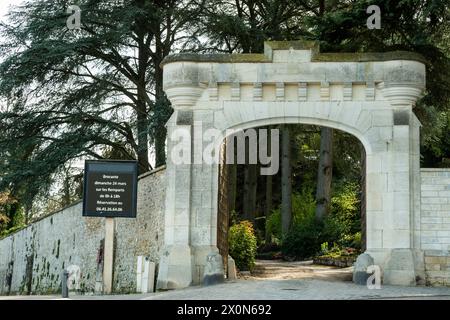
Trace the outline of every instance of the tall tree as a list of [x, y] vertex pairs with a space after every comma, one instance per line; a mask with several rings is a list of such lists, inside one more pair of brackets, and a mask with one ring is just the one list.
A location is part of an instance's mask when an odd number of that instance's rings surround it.
[[[266, 175], [265, 178], [265, 213], [266, 221], [268, 220], [270, 216], [273, 209], [273, 176], [271, 175]], [[271, 150], [271, 133], [272, 127], [268, 126], [267, 130], [268, 134], [267, 145], [267, 150]], [[265, 231], [265, 239], [266, 243], [270, 243], [271, 239], [271, 235], [269, 233], [267, 229]]]
[[290, 131], [288, 125], [282, 125], [281, 128], [281, 182], [281, 192], [282, 196], [281, 207], [281, 217], [282, 233], [283, 235], [287, 234], [291, 226], [292, 220], [292, 185], [291, 152], [291, 146]]
[[[316, 220], [320, 221], [330, 212], [331, 196], [332, 168], [333, 164], [332, 150], [333, 144], [332, 140], [333, 134], [333, 129], [328, 127], [321, 127], [321, 140], [319, 156], [319, 163], [317, 177], [316, 204]], [[335, 8], [337, 0], [329, 1], [329, 7], [328, 9], [325, 0], [320, 0], [319, 11], [319, 17], [323, 16], [326, 10]]]
[[210, 0], [206, 2], [203, 19], [204, 22], [202, 31], [207, 37], [206, 43], [204, 49], [232, 53], [238, 52], [247, 53], [262, 53], [264, 40], [292, 40], [304, 35], [308, 34], [307, 28], [302, 24], [302, 20], [306, 19], [310, 14], [310, 10], [317, 11], [317, 3], [309, 1], [274, 0], [255, 1], [253, 0], [237, 0], [233, 1], [219, 0]]
[[[140, 174], [151, 169], [149, 158], [149, 137], [154, 147], [156, 166], [165, 163], [165, 124], [172, 111], [162, 89], [162, 71], [159, 63], [175, 48], [181, 49], [189, 45], [192, 32], [188, 31], [201, 8], [201, 2], [174, 0], [165, 1], [135, 0], [114, 1], [104, 0], [86, 0], [78, 2], [81, 9], [81, 25], [79, 30], [69, 30], [66, 26], [66, 1], [36, 0], [27, 2], [11, 11], [9, 23], [1, 25], [0, 31], [4, 40], [1, 45], [0, 84], [0, 95], [6, 98], [9, 107], [0, 114], [0, 128], [3, 134], [0, 140], [0, 148], [11, 151], [3, 154], [7, 173], [0, 182], [0, 190], [24, 186], [21, 198], [32, 199], [37, 191], [44, 190], [52, 183], [52, 177], [62, 165], [71, 159], [87, 156], [97, 158], [102, 158], [98, 151], [105, 146], [123, 149], [129, 159], [138, 159]], [[20, 166], [16, 165], [20, 158], [14, 157], [16, 153], [27, 154]], [[32, 181], [37, 184], [37, 190], [32, 188], [25, 181]], [[31, 153], [25, 150], [33, 146]]]
[[402, 1], [380, 0], [375, 4], [380, 7], [381, 15], [381, 29], [367, 29], [366, 24], [368, 16], [366, 9], [371, 3], [367, 1], [362, 0], [358, 1], [338, 1], [333, 10], [317, 16], [312, 15], [307, 25], [311, 26], [312, 38], [320, 40], [322, 51], [371, 52], [381, 52], [399, 50], [413, 51], [422, 54], [425, 58], [427, 65], [427, 89], [425, 97], [419, 101], [414, 111], [424, 126], [422, 131], [427, 135], [440, 120], [439, 111], [448, 110], [450, 98], [450, 75], [449, 34], [450, 8], [448, 1], [418, 0], [406, 0]]
[[[247, 164], [244, 168], [244, 178], [243, 201], [243, 218], [250, 221], [254, 221], [256, 216], [256, 208], [257, 186], [257, 177], [258, 177], [257, 173], [258, 165], [256, 164]], [[247, 154], [249, 148], [247, 146]]]
[[[264, 40], [293, 40], [306, 33], [300, 22], [308, 14], [304, 11], [315, 7], [307, 1], [269, 0], [263, 1], [235, 0], [237, 1], [211, 0], [206, 2], [204, 13], [202, 33], [207, 36], [206, 44], [202, 50], [217, 51], [231, 53], [262, 53], [264, 49]], [[257, 206], [257, 166], [251, 164], [244, 167], [243, 212], [244, 218], [253, 220]], [[269, 185], [267, 181], [262, 189]]]
[[[450, 103], [450, 62], [448, 34], [449, 34], [450, 8], [447, 1], [433, 1], [411, 0], [399, 1], [381, 0], [374, 3], [362, 1], [336, 1], [333, 10], [326, 10], [325, 4], [323, 14], [317, 15], [312, 15], [308, 24], [312, 27], [312, 38], [321, 40], [321, 51], [376, 52], [403, 50], [417, 52], [423, 55], [427, 62], [427, 95], [419, 101], [414, 111], [423, 124], [422, 135], [422, 143], [426, 143], [425, 148], [421, 149], [423, 158], [435, 164], [441, 161], [445, 161], [440, 147], [436, 150], [429, 146], [440, 145], [440, 141], [445, 141], [445, 122], [445, 115], [448, 111]], [[380, 6], [381, 16], [381, 29], [367, 29], [366, 24], [368, 16], [366, 9], [371, 3]], [[439, 155], [437, 160], [433, 154]], [[361, 203], [362, 211], [365, 203]], [[445, 151], [445, 142], [442, 146]]]
[[331, 186], [332, 180], [333, 158], [333, 131], [331, 128], [323, 127], [321, 129], [321, 141], [319, 155], [319, 164], [317, 174], [316, 204], [316, 220], [320, 221], [330, 212], [331, 198]]

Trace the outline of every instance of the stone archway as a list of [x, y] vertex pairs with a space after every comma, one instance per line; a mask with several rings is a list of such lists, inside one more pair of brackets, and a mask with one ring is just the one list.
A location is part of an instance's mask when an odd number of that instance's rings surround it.
[[[228, 133], [264, 125], [284, 123], [314, 124], [338, 129], [356, 136], [366, 149], [366, 177], [367, 251], [383, 271], [384, 284], [414, 285], [417, 277], [424, 278], [423, 256], [420, 247], [420, 211], [419, 122], [412, 111], [415, 102], [421, 95], [425, 87], [425, 67], [420, 57], [407, 52], [359, 54], [320, 54], [316, 42], [291, 42], [266, 42], [264, 54], [221, 55], [200, 55], [186, 54], [169, 56], [164, 62], [164, 88], [175, 110], [167, 124], [169, 137], [168, 143], [167, 181], [164, 247], [161, 254], [158, 281], [159, 288], [179, 288], [201, 283], [207, 254], [217, 253], [217, 213], [218, 151], [216, 163], [206, 163], [197, 158], [205, 130], [214, 129], [219, 133], [214, 141], [218, 147]], [[176, 132], [187, 132], [189, 139], [182, 141], [190, 161], [178, 164], [173, 161], [171, 152], [180, 141]]]

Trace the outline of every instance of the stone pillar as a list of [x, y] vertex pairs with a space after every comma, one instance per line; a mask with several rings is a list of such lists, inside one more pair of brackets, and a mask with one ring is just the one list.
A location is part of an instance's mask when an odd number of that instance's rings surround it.
[[416, 283], [420, 285], [425, 285], [426, 280], [425, 269], [424, 253], [421, 247], [421, 186], [420, 163], [420, 130], [421, 124], [413, 112], [411, 112], [410, 123], [410, 152], [411, 156], [410, 158], [411, 162], [410, 167], [410, 181], [412, 182], [411, 189], [411, 207], [413, 212], [412, 223], [412, 244], [415, 262]]
[[383, 199], [383, 213], [384, 217], [383, 234], [383, 246], [386, 255], [383, 267], [383, 280], [385, 284], [398, 285], [415, 285], [421, 268], [417, 260], [418, 254], [420, 257], [420, 232], [417, 218], [420, 222], [420, 206], [418, 202], [420, 198], [418, 179], [420, 175], [419, 162], [419, 127], [418, 122], [412, 111], [412, 107], [421, 93], [421, 89], [407, 84], [391, 83], [383, 90], [384, 96], [390, 101], [393, 111], [392, 142], [387, 146], [388, 155], [386, 160], [387, 178], [387, 192]]
[[[167, 183], [165, 217], [165, 228], [164, 247], [161, 253], [157, 287], [164, 289], [170, 289], [181, 288], [202, 283], [208, 258], [212, 262], [212, 257], [219, 254], [217, 247], [217, 198], [218, 164], [211, 160], [217, 157], [207, 157], [207, 152], [213, 152], [220, 130], [214, 130], [214, 108], [218, 102], [211, 95], [212, 90], [205, 90], [206, 86], [200, 84], [198, 79], [200, 70], [196, 64], [183, 62], [167, 65], [164, 69], [164, 89], [175, 111], [167, 125], [168, 129], [167, 159], [166, 174]], [[223, 270], [214, 270], [215, 275], [223, 274]], [[180, 149], [187, 150], [187, 154], [179, 155]], [[203, 100], [202, 93], [208, 93], [207, 100]], [[195, 105], [200, 99], [204, 106]]]
[[198, 68], [195, 63], [174, 63], [164, 68], [164, 89], [175, 111], [167, 123], [168, 136], [167, 143], [167, 153], [166, 176], [167, 181], [165, 210], [164, 245], [160, 254], [160, 260], [157, 283], [157, 289], [175, 289], [190, 286], [193, 282], [193, 254], [191, 246], [191, 216], [192, 209], [191, 205], [193, 145], [193, 107], [202, 94], [204, 90], [200, 85], [198, 79]]
[[[183, 149], [187, 153], [186, 157], [190, 162], [191, 156], [191, 140], [190, 136], [192, 129], [189, 120], [182, 118], [186, 116], [186, 111], [175, 111], [167, 125], [168, 133], [168, 141], [167, 145], [168, 153], [166, 171], [167, 186], [166, 191], [165, 213], [164, 246], [161, 253], [157, 284], [157, 288], [162, 289], [173, 289], [186, 287], [192, 284], [192, 254], [190, 244], [190, 215], [191, 203], [190, 199], [191, 181], [191, 167], [189, 163], [180, 163], [180, 158], [174, 159], [175, 144], [179, 150]], [[180, 139], [180, 141], [175, 141], [172, 139]]]
[[[220, 256], [217, 246], [217, 213], [218, 191], [218, 165], [217, 161], [220, 146], [216, 144], [221, 132], [214, 128], [214, 115], [213, 110], [196, 110], [194, 113], [194, 138], [195, 158], [192, 167], [192, 177], [191, 194], [192, 198], [191, 219], [191, 246], [193, 254], [193, 284], [200, 284], [204, 282], [205, 271], [205, 267], [208, 258], [216, 255]], [[222, 265], [222, 270], [217, 270], [218, 273], [224, 273]]]
[[389, 167], [388, 180], [388, 199], [389, 211], [385, 212], [384, 228], [388, 233], [385, 240], [385, 247], [391, 250], [384, 265], [384, 283], [394, 285], [416, 285], [415, 274], [414, 259], [412, 237], [413, 233], [412, 224], [413, 214], [411, 189], [413, 184], [411, 178], [412, 173], [410, 148], [411, 130], [409, 123], [411, 109], [407, 110], [394, 110], [393, 140], [390, 146], [391, 159]]

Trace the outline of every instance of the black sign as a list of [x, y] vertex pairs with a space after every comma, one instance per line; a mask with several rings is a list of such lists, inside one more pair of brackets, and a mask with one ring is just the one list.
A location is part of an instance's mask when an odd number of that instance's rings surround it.
[[104, 217], [119, 217], [136, 218], [137, 194], [137, 161], [118, 161], [114, 160], [88, 161], [85, 162], [84, 183], [83, 208], [83, 216]]

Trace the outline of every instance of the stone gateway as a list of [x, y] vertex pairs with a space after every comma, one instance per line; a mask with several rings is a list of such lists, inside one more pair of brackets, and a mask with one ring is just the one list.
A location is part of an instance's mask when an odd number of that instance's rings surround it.
[[[165, 289], [179, 288], [202, 283], [207, 257], [217, 253], [217, 231], [218, 161], [212, 163], [176, 164], [171, 160], [172, 150], [178, 141], [172, 140], [173, 133], [182, 130], [191, 133], [189, 141], [185, 141], [188, 159], [194, 158], [195, 142], [201, 140], [205, 131], [212, 128], [222, 133], [215, 140], [218, 150], [227, 134], [255, 127], [286, 123], [308, 124], [331, 127], [352, 134], [360, 140], [366, 150], [367, 238], [367, 254], [381, 267], [385, 284], [415, 285], [417, 279], [425, 279], [424, 253], [421, 247], [419, 122], [412, 110], [425, 88], [425, 66], [421, 57], [409, 52], [371, 53], [321, 53], [316, 42], [295, 41], [291, 42], [266, 42], [264, 54], [201, 55], [183, 54], [169, 56], [163, 63], [164, 73], [164, 89], [175, 111], [167, 124], [168, 132], [167, 186], [166, 193], [164, 247], [161, 254], [157, 287]], [[193, 129], [195, 123], [202, 123], [202, 132]]]

